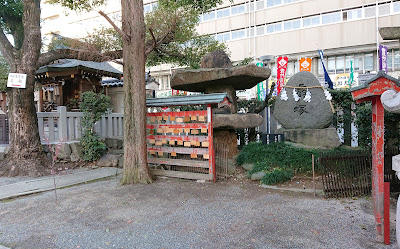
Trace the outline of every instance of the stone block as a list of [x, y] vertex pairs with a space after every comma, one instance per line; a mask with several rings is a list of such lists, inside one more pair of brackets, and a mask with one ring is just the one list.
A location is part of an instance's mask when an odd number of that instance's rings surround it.
[[245, 163], [247, 164], [243, 164], [242, 167], [243, 168], [248, 171], [254, 170], [253, 169], [254, 165], [250, 163]]
[[236, 169], [236, 165], [234, 161], [235, 160], [230, 159], [226, 160], [229, 162], [227, 163], [228, 169], [228, 174], [231, 175], [235, 173]]
[[[78, 160], [83, 156], [82, 147], [80, 143], [78, 142], [76, 143], [71, 143], [70, 145], [74, 160], [76, 158], [78, 158]], [[72, 158], [71, 156], [71, 160], [72, 162]]]
[[332, 128], [318, 129], [279, 129], [276, 133], [283, 133], [286, 141], [288, 141], [301, 144], [315, 148], [335, 148], [341, 145], [339, 137], [335, 128], [331, 127]]
[[123, 168], [124, 166], [124, 156], [123, 155], [121, 156], [120, 157], [118, 161], [118, 168]]
[[105, 143], [109, 149], [114, 149], [119, 150], [123, 148], [123, 139], [119, 138], [105, 138]]
[[96, 165], [98, 166], [105, 167], [116, 167], [118, 165], [119, 157], [121, 156], [110, 154], [104, 154], [99, 160]]
[[251, 176], [251, 180], [255, 181], [257, 180], [261, 180], [266, 174], [266, 173], [261, 171], [259, 172], [253, 173]]
[[63, 144], [57, 144], [53, 145], [57, 151], [57, 147], [59, 146], [59, 148], [57, 156], [58, 159], [70, 159], [71, 151], [72, 153], [70, 145], [66, 143], [61, 143]]

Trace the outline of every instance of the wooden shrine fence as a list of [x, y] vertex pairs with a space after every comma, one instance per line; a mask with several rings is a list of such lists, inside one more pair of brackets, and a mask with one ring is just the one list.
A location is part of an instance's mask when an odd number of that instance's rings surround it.
[[165, 112], [147, 113], [147, 140], [148, 162], [153, 174], [160, 176], [165, 176], [191, 179], [215, 181], [216, 177], [215, 164], [215, 155], [213, 145], [212, 114], [211, 106], [208, 105], [207, 110], [193, 111]]

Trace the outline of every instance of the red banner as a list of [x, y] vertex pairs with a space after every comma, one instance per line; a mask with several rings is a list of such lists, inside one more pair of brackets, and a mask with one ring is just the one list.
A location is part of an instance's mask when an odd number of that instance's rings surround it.
[[287, 67], [288, 61], [288, 57], [278, 57], [277, 62], [277, 94], [278, 96], [283, 87], [285, 82], [284, 81]]

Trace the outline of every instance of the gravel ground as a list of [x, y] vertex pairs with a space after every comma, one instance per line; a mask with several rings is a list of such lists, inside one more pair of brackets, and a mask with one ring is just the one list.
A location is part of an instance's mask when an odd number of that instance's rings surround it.
[[117, 178], [95, 182], [58, 190], [58, 200], [56, 204], [54, 192], [48, 192], [0, 202], [0, 244], [12, 248], [155, 248], [385, 248], [395, 248], [394, 213], [392, 212], [392, 245], [388, 246], [375, 242], [374, 219], [370, 200], [365, 198], [354, 199], [324, 199], [310, 194], [264, 189], [251, 182], [241, 180], [215, 183], [200, 183], [175, 179], [161, 179], [150, 185], [136, 185], [120, 186]]

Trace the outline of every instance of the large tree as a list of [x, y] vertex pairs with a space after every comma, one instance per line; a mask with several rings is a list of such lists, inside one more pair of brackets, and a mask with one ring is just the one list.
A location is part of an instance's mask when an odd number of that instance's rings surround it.
[[[68, 58], [89, 59], [97, 61], [120, 57], [121, 51], [98, 53], [92, 50], [57, 49], [41, 54], [40, 15], [40, 0], [0, 0], [0, 51], [9, 64], [12, 72], [27, 74], [27, 88], [19, 90], [15, 89], [9, 89], [10, 142], [10, 151], [7, 158], [2, 164], [0, 169], [3, 173], [10, 175], [22, 174], [39, 175], [44, 172], [43, 162], [46, 162], [46, 158], [42, 150], [38, 130], [36, 113], [33, 101], [34, 77], [35, 72], [39, 67], [59, 58]], [[147, 56], [154, 51], [154, 56], [166, 58], [173, 56], [184, 57], [179, 53], [168, 52], [167, 46], [174, 40], [179, 27], [185, 23], [179, 21], [178, 17], [187, 11], [194, 13], [199, 13], [216, 5], [220, 0], [191, 1], [185, 0], [162, 0], [159, 4], [169, 9], [175, 18], [167, 19], [162, 23], [165, 27], [156, 30], [155, 26], [149, 25], [147, 30], [151, 38], [146, 42], [146, 29], [143, 10], [143, 2], [138, 0], [121, 0], [122, 6], [122, 29], [116, 25], [102, 12], [122, 38], [123, 44], [125, 108], [125, 130], [124, 145], [125, 159], [123, 183], [131, 183], [138, 182], [147, 183], [153, 181], [147, 165], [146, 140], [145, 127], [146, 123], [145, 94], [145, 64]], [[84, 1], [76, 0], [54, 0], [74, 10], [88, 9], [103, 3], [103, 0]], [[10, 43], [5, 34], [10, 33], [14, 38], [14, 46]]]
[[[85, 58], [90, 54], [82, 51], [73, 51], [69, 49], [62, 49], [45, 53], [41, 53], [40, 11], [40, 0], [0, 0], [0, 52], [9, 65], [11, 72], [25, 74], [27, 75], [26, 88], [22, 89], [8, 88], [7, 93], [9, 108], [8, 113], [9, 117], [10, 149], [6, 159], [0, 164], [0, 175], [6, 175], [10, 176], [23, 175], [40, 176], [47, 172], [48, 164], [48, 160], [42, 149], [38, 128], [37, 118], [33, 95], [35, 82], [35, 73], [38, 68], [60, 58]], [[96, 54], [91, 51], [90, 56], [97, 59], [103, 58], [102, 54]], [[7, 34], [12, 37], [13, 43], [8, 40]]]
[[[122, 40], [122, 46], [124, 66], [123, 72], [124, 76], [124, 170], [122, 184], [141, 183], [152, 183], [152, 176], [147, 164], [146, 128], [145, 69], [146, 61], [149, 56], [149, 65], [161, 62], [172, 62], [182, 64], [193, 64], [194, 58], [189, 55], [199, 54], [199, 50], [204, 53], [201, 49], [205, 44], [217, 45], [211, 39], [204, 37], [193, 39], [187, 37], [195, 37], [194, 29], [197, 24], [199, 14], [217, 5], [222, 0], [206, 0], [202, 1], [190, 0], [159, 0], [155, 11], [147, 15], [145, 20], [142, 0], [121, 0], [122, 14], [122, 28], [118, 27], [104, 12], [98, 11], [111, 24]], [[68, 0], [51, 0], [72, 9], [77, 10], [90, 7], [90, 1]], [[199, 45], [197, 51], [193, 50], [195, 44]], [[118, 43], [119, 39], [110, 39]], [[103, 42], [104, 45], [109, 46], [109, 44]]]

